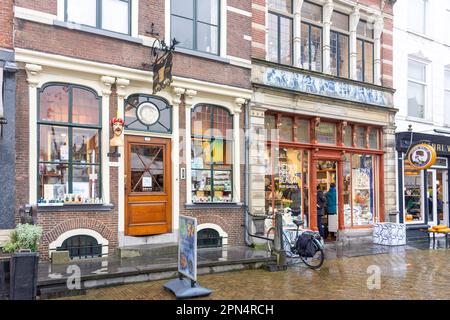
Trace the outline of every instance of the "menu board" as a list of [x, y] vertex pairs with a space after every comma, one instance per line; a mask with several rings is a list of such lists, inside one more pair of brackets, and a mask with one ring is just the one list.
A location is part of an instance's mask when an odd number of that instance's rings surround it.
[[191, 280], [196, 281], [197, 277], [197, 222], [196, 218], [189, 217], [180, 215], [179, 220], [179, 240], [178, 263], [178, 272], [179, 272]]

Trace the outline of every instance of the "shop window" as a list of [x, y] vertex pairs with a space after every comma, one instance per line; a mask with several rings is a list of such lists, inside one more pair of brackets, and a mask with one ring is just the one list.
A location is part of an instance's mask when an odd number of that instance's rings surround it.
[[349, 25], [349, 18], [348, 16], [335, 11], [333, 11], [332, 18], [331, 17], [333, 30], [330, 33], [330, 46], [331, 50], [330, 57], [330, 62], [331, 74], [340, 77], [349, 77], [349, 37], [348, 33]]
[[374, 171], [374, 156], [370, 155], [362, 155], [354, 154], [352, 157], [352, 178], [353, 218], [352, 216], [353, 225], [368, 225], [373, 223], [375, 214], [375, 202], [374, 198], [375, 194], [374, 183], [375, 176]]
[[78, 259], [87, 258], [102, 257], [102, 245], [98, 243], [95, 238], [87, 235], [77, 235], [69, 238], [64, 241], [61, 246], [56, 249], [58, 251], [69, 251], [69, 255], [71, 259]]
[[192, 178], [192, 200], [194, 203], [215, 202], [232, 202], [232, 198], [233, 194], [232, 190], [233, 180], [232, 174], [233, 158], [233, 122], [232, 115], [225, 109], [221, 107], [208, 105], [197, 105], [192, 112], [192, 135], [191, 139], [192, 151], [192, 162], [191, 166], [192, 170], [191, 174]]
[[124, 116], [124, 125], [126, 130], [143, 131], [161, 133], [172, 133], [172, 106], [170, 106], [166, 100], [156, 96], [141, 94], [132, 94], [125, 101]]
[[205, 229], [203, 229], [197, 232], [197, 246], [200, 248], [222, 247], [222, 238], [216, 230], [209, 228]]
[[293, 47], [292, 49], [293, 30], [292, 0], [271, 0], [269, 3], [269, 38], [268, 51], [269, 61], [277, 62], [282, 64], [291, 65], [293, 60], [292, 57]]
[[218, 55], [219, 53], [219, 42], [220, 32], [219, 28], [220, 4], [220, 0], [171, 0], [171, 37], [176, 39], [180, 42], [179, 46], [184, 48], [208, 53]]
[[412, 223], [423, 222], [423, 210], [422, 206], [424, 201], [422, 200], [423, 196], [423, 171], [420, 171], [411, 166], [411, 165], [407, 159], [404, 160], [404, 201], [405, 223]]
[[266, 114], [265, 117], [265, 127], [267, 140], [270, 141], [278, 140], [278, 135], [276, 129], [277, 125], [276, 124], [276, 116], [274, 115]]
[[297, 119], [296, 124], [296, 136], [297, 142], [304, 143], [310, 143], [310, 127], [309, 125], [310, 121], [305, 119]]
[[426, 65], [417, 61], [409, 60], [408, 65], [408, 116], [419, 118], [425, 118], [425, 101], [426, 79]]
[[343, 190], [344, 217], [344, 224], [347, 228], [352, 226], [352, 221], [354, 213], [352, 210], [352, 191], [351, 186], [352, 188], [351, 173], [351, 155], [345, 153], [344, 157], [343, 168], [343, 179], [344, 183]]
[[359, 126], [357, 127], [356, 128], [356, 139], [357, 141], [356, 146], [359, 148], [366, 148], [366, 128], [364, 127]]
[[38, 125], [39, 135], [38, 150], [39, 154], [38, 173], [38, 196], [39, 202], [48, 204], [77, 203], [101, 203], [101, 155], [100, 148], [101, 126], [101, 100], [91, 89], [69, 84], [50, 84], [43, 87], [39, 92], [39, 113]]
[[93, 27], [96, 28], [115, 32], [125, 34], [130, 34], [131, 16], [131, 9], [130, 0], [66, 0], [65, 21]]
[[333, 123], [321, 122], [317, 128], [316, 129], [316, 135], [318, 143], [323, 144], [336, 144], [336, 124]]
[[374, 74], [373, 70], [374, 62], [374, 55], [373, 32], [373, 24], [370, 24], [365, 21], [360, 20], [358, 24], [357, 31], [357, 63], [356, 67], [357, 71], [357, 80], [372, 83], [374, 82]]
[[308, 225], [309, 221], [309, 199], [308, 192], [309, 170], [309, 156], [308, 151], [291, 148], [277, 148], [273, 146], [266, 150], [266, 165], [265, 188], [266, 210], [268, 213], [281, 212], [285, 212], [287, 208], [291, 209], [293, 214], [305, 220]]
[[379, 130], [375, 128], [370, 128], [369, 133], [369, 148], [372, 149], [379, 149], [379, 140], [378, 136], [379, 134]]
[[315, 71], [321, 72], [322, 70], [322, 7], [306, 1], [304, 1], [302, 6], [301, 13], [302, 22], [301, 25], [301, 64], [302, 68]]
[[281, 118], [279, 136], [280, 134], [280, 140], [283, 141], [292, 141], [293, 139], [293, 118], [289, 117], [282, 116]]
[[349, 147], [353, 147], [353, 127], [351, 126], [346, 126], [345, 128], [344, 126], [343, 139], [344, 146]]

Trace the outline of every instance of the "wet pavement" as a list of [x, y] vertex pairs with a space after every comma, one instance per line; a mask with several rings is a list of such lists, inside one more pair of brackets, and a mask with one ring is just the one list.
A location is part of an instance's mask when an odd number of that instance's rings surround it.
[[[450, 250], [446, 249], [429, 250], [432, 244], [425, 242], [410, 243], [406, 246], [394, 247], [371, 245], [355, 245], [351, 248], [328, 243], [326, 253], [327, 258], [322, 268], [317, 271], [309, 269], [301, 264], [289, 267], [287, 271], [269, 272], [262, 269], [204, 275], [199, 276], [199, 284], [213, 290], [212, 295], [203, 299], [360, 299], [450, 299]], [[168, 280], [160, 280], [112, 287], [87, 290], [86, 295], [67, 298], [92, 300], [99, 299], [136, 299], [141, 300], [164, 299], [174, 299], [172, 294], [162, 288]]]

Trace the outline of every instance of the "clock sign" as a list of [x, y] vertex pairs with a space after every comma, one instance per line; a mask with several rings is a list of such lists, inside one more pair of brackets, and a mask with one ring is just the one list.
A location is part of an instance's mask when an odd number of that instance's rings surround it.
[[143, 102], [138, 106], [136, 111], [139, 121], [148, 126], [155, 124], [159, 120], [160, 114], [158, 107], [154, 104], [150, 102]]

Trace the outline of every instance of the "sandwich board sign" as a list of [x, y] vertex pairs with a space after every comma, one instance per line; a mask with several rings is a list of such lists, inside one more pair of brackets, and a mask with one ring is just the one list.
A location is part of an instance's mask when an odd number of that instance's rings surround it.
[[179, 277], [178, 279], [174, 279], [165, 284], [164, 287], [174, 293], [177, 298], [187, 298], [205, 296], [212, 293], [211, 289], [204, 288], [198, 285], [197, 280], [197, 219], [192, 217], [184, 216], [179, 216], [179, 223], [178, 246], [178, 271]]

